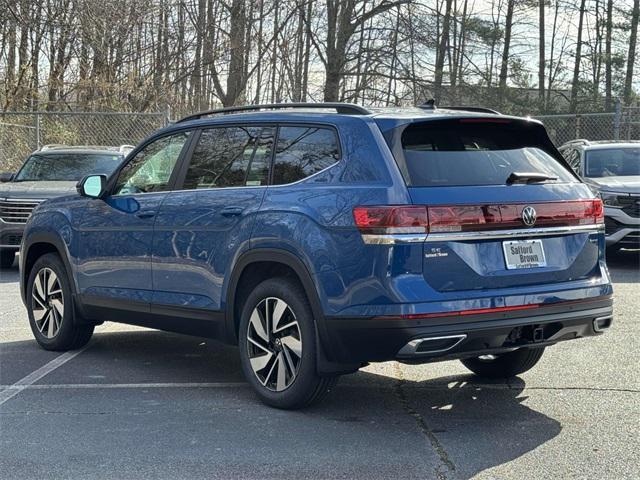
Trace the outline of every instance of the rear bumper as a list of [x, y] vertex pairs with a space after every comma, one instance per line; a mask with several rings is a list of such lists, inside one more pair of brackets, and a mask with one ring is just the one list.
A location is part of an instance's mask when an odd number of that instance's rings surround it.
[[382, 318], [351, 318], [335, 317], [326, 319], [329, 355], [337, 362], [346, 363], [395, 360], [411, 363], [423, 363], [503, 352], [526, 346], [545, 346], [568, 340], [597, 335], [611, 326], [613, 313], [612, 298], [601, 298], [577, 302], [564, 302], [527, 311], [518, 311], [451, 317], [441, 317], [420, 319]]

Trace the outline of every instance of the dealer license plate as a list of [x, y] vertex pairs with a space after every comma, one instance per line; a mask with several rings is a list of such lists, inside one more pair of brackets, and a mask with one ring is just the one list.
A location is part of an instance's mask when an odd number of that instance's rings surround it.
[[542, 240], [520, 240], [518, 241], [503, 241], [503, 248], [506, 266], [510, 270], [514, 269], [533, 268], [542, 267], [546, 266], [546, 260]]

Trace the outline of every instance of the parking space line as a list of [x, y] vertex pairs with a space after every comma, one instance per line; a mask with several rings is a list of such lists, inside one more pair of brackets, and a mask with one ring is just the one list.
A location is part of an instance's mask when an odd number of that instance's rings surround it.
[[6, 388], [0, 392], [0, 406], [45, 376], [69, 361], [84, 351], [87, 347], [74, 351], [65, 352], [31, 373]]
[[123, 388], [127, 389], [146, 388], [229, 388], [246, 387], [249, 385], [244, 382], [212, 382], [208, 383], [188, 382], [179, 382], [175, 383], [114, 383], [102, 384], [98, 383], [94, 384], [62, 384], [12, 385], [0, 386], [7, 390], [22, 390], [26, 389], [33, 390], [77, 389], [110, 389]]

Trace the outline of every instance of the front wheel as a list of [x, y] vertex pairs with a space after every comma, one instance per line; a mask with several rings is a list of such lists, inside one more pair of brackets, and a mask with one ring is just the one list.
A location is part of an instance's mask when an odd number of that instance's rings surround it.
[[508, 353], [496, 355], [485, 355], [461, 360], [464, 366], [480, 377], [491, 378], [505, 378], [512, 377], [525, 372], [529, 370], [535, 366], [541, 358], [545, 350], [544, 346], [535, 348], [522, 348]]
[[90, 340], [94, 329], [94, 325], [78, 325], [74, 323], [71, 285], [64, 266], [60, 258], [57, 254], [50, 253], [42, 256], [35, 263], [29, 275], [26, 292], [26, 302], [30, 326], [36, 340], [42, 348], [48, 350], [63, 351], [76, 349], [82, 347]]
[[271, 406], [284, 409], [295, 409], [309, 405], [324, 396], [335, 383], [337, 377], [319, 377], [316, 367], [316, 331], [312, 311], [304, 291], [298, 283], [286, 277], [279, 277], [267, 280], [258, 285], [249, 296], [243, 309], [239, 329], [239, 343], [242, 366], [245, 376], [262, 401]]

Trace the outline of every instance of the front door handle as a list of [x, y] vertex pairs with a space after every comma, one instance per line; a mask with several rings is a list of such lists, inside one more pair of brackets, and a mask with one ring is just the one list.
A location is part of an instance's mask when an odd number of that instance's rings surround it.
[[238, 216], [242, 214], [244, 210], [244, 208], [235, 206], [229, 206], [224, 208], [223, 208], [221, 212], [221, 215], [225, 216], [225, 217]]
[[155, 216], [155, 212], [149, 211], [143, 211], [136, 213], [136, 217], [140, 218], [141, 219], [149, 219], [154, 217]]

